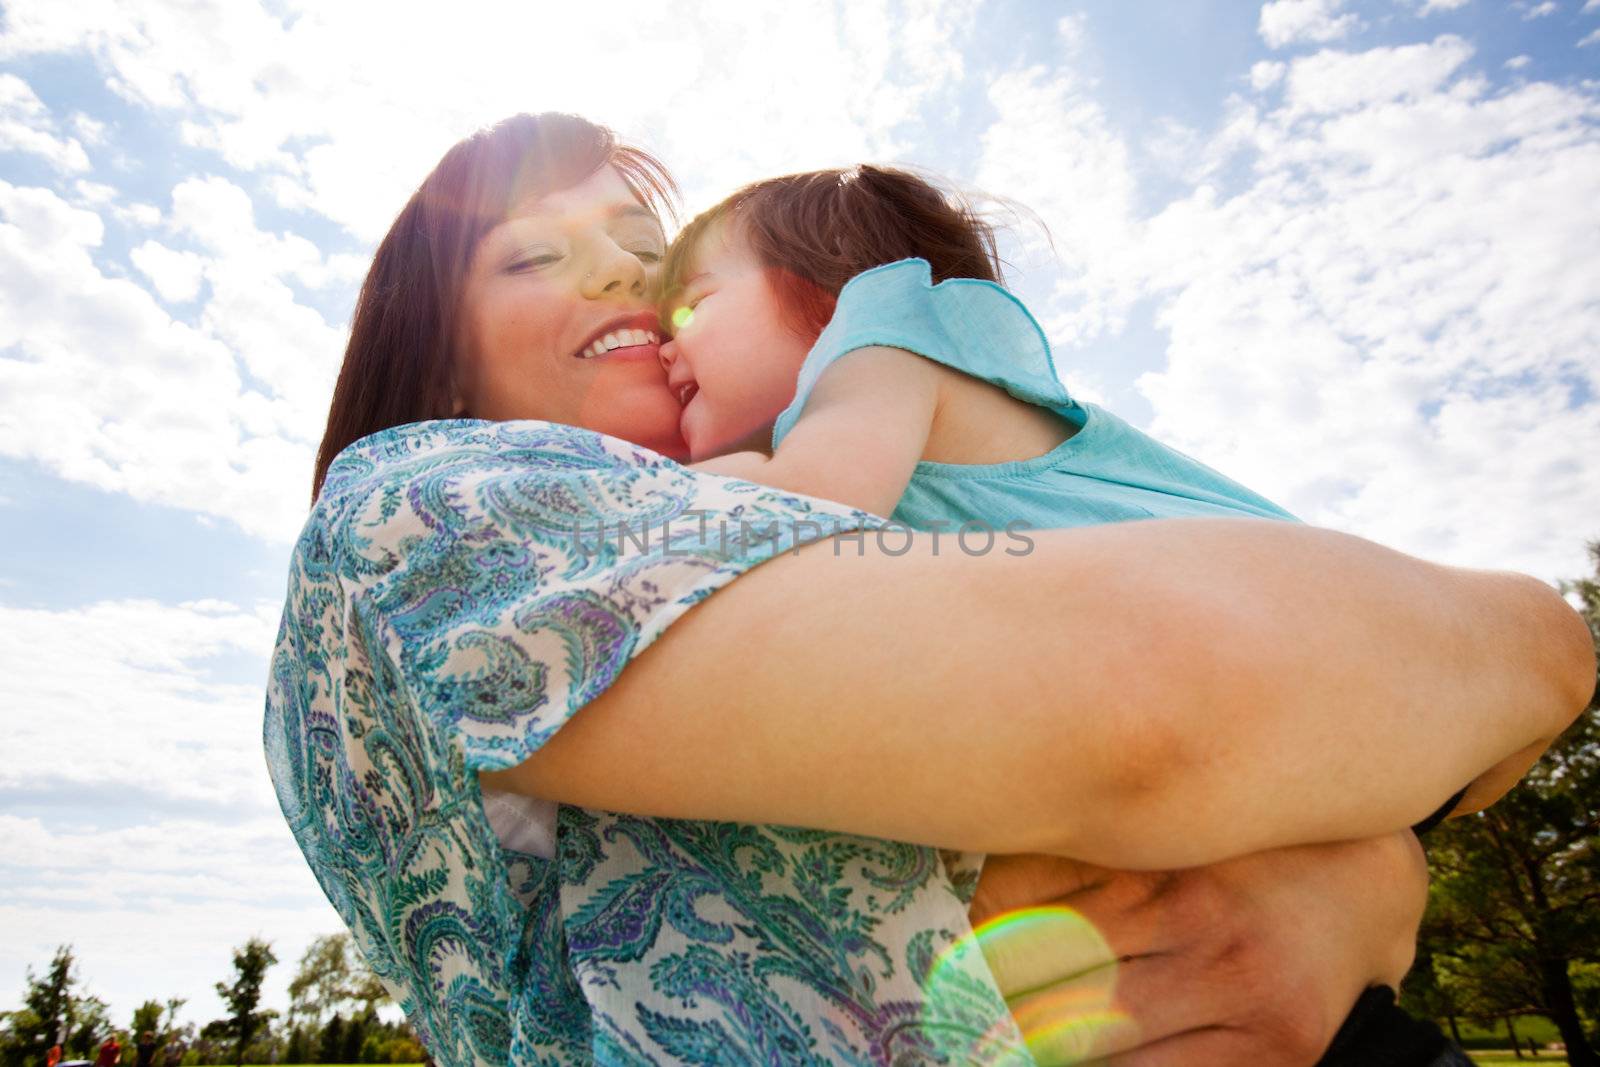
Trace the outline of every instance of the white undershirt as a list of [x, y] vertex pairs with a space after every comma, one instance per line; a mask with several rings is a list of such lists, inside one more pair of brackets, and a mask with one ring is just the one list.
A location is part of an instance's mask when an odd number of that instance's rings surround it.
[[546, 859], [552, 859], [555, 854], [557, 803], [514, 793], [483, 789], [484, 811], [492, 828], [503, 846], [509, 850], [527, 853]]

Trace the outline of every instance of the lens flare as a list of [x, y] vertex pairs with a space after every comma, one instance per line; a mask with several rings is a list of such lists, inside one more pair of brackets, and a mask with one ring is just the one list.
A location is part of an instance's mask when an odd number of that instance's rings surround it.
[[671, 313], [670, 320], [675, 331], [683, 329], [693, 321], [694, 313], [692, 309], [687, 306], [680, 306]]
[[1008, 1045], [1014, 1047], [1016, 1031], [1009, 1029], [1013, 1020], [1035, 1063], [1042, 1065], [1073, 1065], [1127, 1045], [1134, 1023], [1114, 1002], [1118, 960], [1096, 928], [1075, 909], [1057, 906], [1020, 909], [994, 917], [942, 951], [928, 974], [924, 1024], [928, 1033], [961, 1033], [962, 1027], [950, 1027], [944, 1015], [972, 1015], [974, 967], [985, 964], [1010, 1009], [1010, 1014], [978, 1035], [968, 1026], [960, 1048], [943, 1049], [982, 1063], [1009, 1062]]

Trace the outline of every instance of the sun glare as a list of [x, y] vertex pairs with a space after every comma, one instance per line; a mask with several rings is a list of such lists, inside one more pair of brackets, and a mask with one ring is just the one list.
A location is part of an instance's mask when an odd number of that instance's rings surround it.
[[[960, 1016], [963, 1003], [970, 1007], [972, 951], [978, 951], [1007, 1002], [1031, 1054], [1041, 1062], [1073, 1064], [1105, 1053], [1112, 1041], [1124, 1035], [1134, 1023], [1116, 1004], [1117, 958], [1095, 926], [1073, 908], [1055, 906], [1020, 909], [994, 917], [941, 952], [927, 976], [924, 1028], [929, 1035], [963, 1033], [963, 1027], [944, 1025]], [[963, 1037], [972, 1047], [940, 1049], [989, 1062], [1005, 1043], [1004, 1019], [975, 1040]]]

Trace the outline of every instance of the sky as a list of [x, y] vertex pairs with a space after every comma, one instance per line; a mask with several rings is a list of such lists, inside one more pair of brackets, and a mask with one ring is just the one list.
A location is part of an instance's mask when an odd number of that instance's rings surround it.
[[181, 1021], [214, 1019], [232, 947], [259, 934], [284, 961], [268, 978], [267, 1001], [283, 1009], [292, 966], [312, 937], [341, 929], [278, 814], [259, 745], [263, 688], [292, 542], [306, 514], [312, 463], [356, 292], [378, 237], [441, 152], [470, 131], [517, 111], [570, 110], [608, 124], [673, 167], [692, 214], [749, 179], [864, 161], [916, 164], [1013, 205], [1003, 244], [1012, 283], [1045, 324], [1068, 387], [1283, 504], [1303, 518], [1449, 564], [1522, 570], [1549, 581], [1586, 572], [1585, 546], [1600, 526], [1600, 0], [1184, 0], [823, 2], [314, 4], [301, 0], [5, 0], [0, 3], [0, 878], [0, 1009], [18, 1004], [27, 968], [43, 969], [57, 943], [74, 945], [87, 984], [123, 1024], [143, 999], [188, 998]]

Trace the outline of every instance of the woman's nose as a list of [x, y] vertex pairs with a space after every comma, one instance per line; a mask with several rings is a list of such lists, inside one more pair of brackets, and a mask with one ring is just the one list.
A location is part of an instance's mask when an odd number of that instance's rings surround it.
[[589, 299], [596, 299], [606, 296], [644, 296], [646, 289], [646, 275], [644, 266], [638, 256], [612, 243], [609, 248], [602, 248], [598, 254], [592, 270], [584, 276], [583, 295]]

